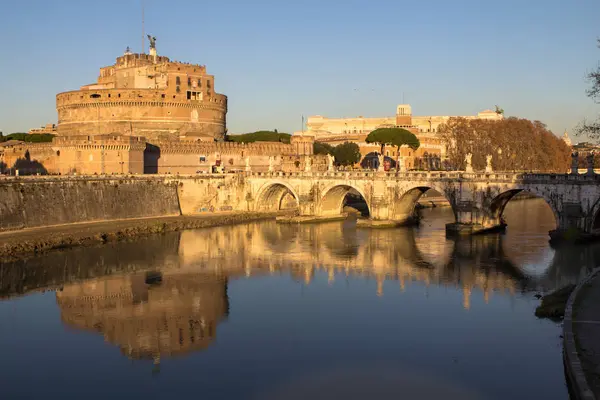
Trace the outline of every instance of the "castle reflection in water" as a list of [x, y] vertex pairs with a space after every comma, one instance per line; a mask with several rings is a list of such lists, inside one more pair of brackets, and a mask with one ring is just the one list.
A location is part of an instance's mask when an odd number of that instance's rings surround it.
[[[515, 262], [522, 264], [517, 247], [508, 245], [503, 235], [484, 236], [455, 241], [429, 234], [422, 237], [416, 229], [357, 230], [351, 220], [341, 223], [306, 225], [283, 225], [267, 222], [182, 232], [144, 238], [134, 242], [57, 252], [33, 259], [0, 265], [0, 295], [7, 297], [38, 290], [55, 290], [62, 321], [68, 326], [103, 334], [106, 341], [118, 346], [130, 358], [154, 358], [204, 349], [214, 340], [217, 325], [229, 315], [228, 281], [242, 277], [289, 273], [297, 281], [309, 286], [318, 271], [324, 271], [330, 284], [340, 275], [374, 278], [377, 282], [376, 295], [384, 296], [383, 281], [396, 280], [401, 291], [414, 281], [427, 285], [451, 286], [463, 291], [463, 307], [469, 310], [472, 291], [482, 291], [486, 304], [495, 293], [513, 295], [518, 292], [542, 289], [577, 280], [584, 272], [580, 266], [561, 262], [572, 257], [571, 250], [557, 251], [541, 274], [527, 274]], [[586, 255], [596, 257], [599, 249], [589, 248]], [[574, 250], [581, 257], [582, 250]]]

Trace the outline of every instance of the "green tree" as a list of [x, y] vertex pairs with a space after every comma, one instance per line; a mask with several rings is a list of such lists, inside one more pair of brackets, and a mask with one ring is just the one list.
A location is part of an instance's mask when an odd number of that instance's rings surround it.
[[0, 141], [17, 140], [28, 142], [38, 143], [43, 142], [51, 142], [55, 135], [51, 134], [38, 134], [16, 133], [12, 133], [8, 135], [1, 138]]
[[346, 142], [333, 148], [332, 154], [334, 158], [336, 165], [346, 166], [355, 164], [359, 162], [362, 157], [359, 146], [355, 143], [351, 142]]
[[332, 154], [334, 147], [326, 143], [315, 141], [313, 145], [313, 153], [317, 155], [323, 155]]
[[227, 141], [242, 143], [250, 143], [259, 141], [274, 142], [290, 143], [291, 135], [286, 133], [280, 133], [276, 131], [267, 131], [263, 130], [239, 135], [228, 135], [226, 138]]
[[[591, 87], [587, 91], [587, 96], [593, 100], [596, 104], [600, 104], [600, 62], [596, 69], [591, 72], [587, 75], [587, 78], [591, 85]], [[595, 121], [589, 121], [585, 120], [578, 128], [578, 134], [587, 134], [591, 138], [596, 139], [600, 139], [600, 113]], [[600, 49], [600, 39], [598, 39], [598, 46]]]
[[414, 150], [418, 149], [420, 145], [419, 139], [412, 133], [406, 129], [394, 127], [395, 128], [382, 128], [376, 129], [369, 133], [369, 134], [365, 140], [368, 143], [378, 143], [381, 147], [381, 154], [384, 154], [385, 145], [391, 145], [397, 147], [399, 153], [400, 146], [407, 145]]

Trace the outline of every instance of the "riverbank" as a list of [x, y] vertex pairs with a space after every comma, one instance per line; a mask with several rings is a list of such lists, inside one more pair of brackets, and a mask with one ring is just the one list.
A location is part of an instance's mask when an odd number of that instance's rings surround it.
[[570, 384], [573, 399], [582, 400], [591, 400], [600, 399], [600, 306], [600, 268], [597, 268], [575, 288], [567, 304], [563, 324], [564, 358], [566, 374]]
[[248, 212], [219, 212], [205, 215], [191, 216], [175, 216], [116, 220], [69, 224], [0, 232], [0, 261], [7, 261], [26, 257], [53, 250], [75, 247], [128, 239], [151, 234], [236, 224], [275, 218], [279, 215], [289, 214], [288, 212], [270, 213]]

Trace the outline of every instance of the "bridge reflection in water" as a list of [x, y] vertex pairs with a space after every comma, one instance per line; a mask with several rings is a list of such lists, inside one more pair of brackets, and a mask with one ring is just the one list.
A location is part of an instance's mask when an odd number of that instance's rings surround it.
[[[340, 276], [360, 277], [377, 280], [376, 295], [384, 296], [384, 281], [395, 281], [401, 291], [413, 282], [428, 285], [451, 286], [463, 291], [463, 307], [469, 309], [473, 291], [480, 291], [487, 303], [493, 294], [508, 295], [535, 290], [547, 290], [568, 282], [576, 282], [600, 257], [600, 246], [550, 249], [543, 234], [539, 234], [539, 244], [530, 233], [526, 244], [519, 235], [490, 235], [454, 240], [446, 240], [444, 226], [449, 210], [432, 210], [421, 229], [401, 228], [389, 230], [357, 230], [354, 221], [312, 225], [282, 225], [270, 222], [206, 229], [148, 237], [129, 243], [121, 242], [97, 247], [74, 249], [28, 260], [0, 265], [0, 296], [7, 297], [43, 290], [55, 290], [62, 321], [69, 327], [97, 332], [131, 358], [159, 358], [204, 349], [215, 339], [217, 327], [229, 314], [228, 283], [238, 278], [275, 274], [289, 274], [299, 283], [309, 285], [315, 279], [327, 279], [331, 285]], [[579, 262], [572, 262], [575, 253]], [[148, 276], [162, 278], [148, 280]]]

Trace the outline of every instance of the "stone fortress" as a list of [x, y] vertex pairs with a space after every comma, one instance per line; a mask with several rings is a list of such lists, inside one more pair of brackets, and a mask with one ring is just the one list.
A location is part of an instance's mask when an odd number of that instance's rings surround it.
[[[114, 65], [101, 68], [98, 82], [82, 86], [79, 90], [60, 93], [55, 97], [59, 123], [31, 130], [30, 133], [52, 133], [57, 135], [51, 143], [29, 143], [14, 141], [0, 143], [0, 166], [23, 173], [78, 174], [133, 174], [154, 173], [193, 174], [203, 172], [252, 170], [257, 171], [277, 170], [298, 171], [305, 169], [306, 158], [313, 155], [313, 135], [299, 133], [292, 136], [291, 143], [268, 142], [244, 144], [224, 141], [226, 133], [227, 96], [215, 92], [215, 76], [207, 74], [206, 66], [173, 61], [156, 53], [156, 38], [149, 36], [150, 44], [149, 54], [132, 53], [128, 48], [123, 55], [117, 58]], [[314, 158], [311, 164], [316, 170], [326, 168], [326, 159], [320, 156]]]
[[155, 39], [151, 38], [150, 54], [136, 54], [126, 50], [125, 54], [117, 58], [115, 64], [100, 69], [100, 75], [96, 83], [82, 86], [80, 90], [60, 93], [55, 97], [58, 116], [57, 134], [62, 135], [92, 135], [117, 133], [130, 136], [143, 136], [150, 140], [162, 138], [174, 140], [183, 135], [201, 138], [222, 139], [226, 131], [227, 96], [216, 93], [214, 76], [207, 74], [206, 66], [171, 61], [167, 56], [158, 56], [155, 45]]

